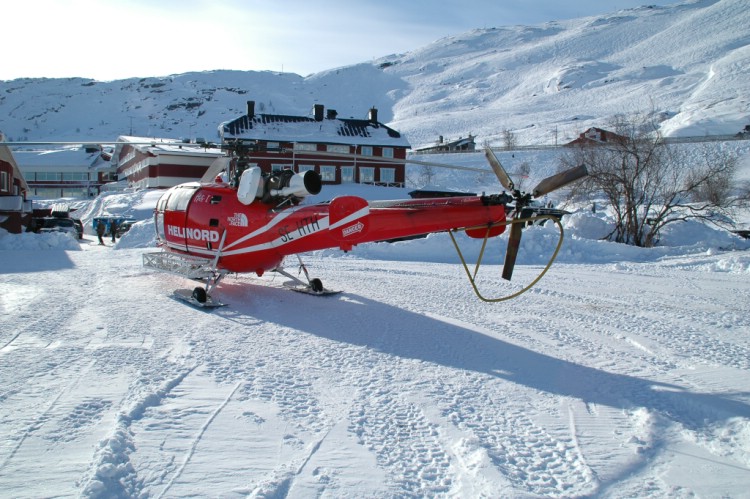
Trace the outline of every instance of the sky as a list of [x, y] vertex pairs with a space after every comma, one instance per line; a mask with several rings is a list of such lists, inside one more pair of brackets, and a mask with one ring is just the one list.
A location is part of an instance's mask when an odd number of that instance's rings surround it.
[[[83, 77], [104, 81], [220, 69], [290, 72], [305, 75], [417, 49], [443, 37], [461, 34], [472, 29], [517, 25], [532, 25], [611, 12], [653, 3], [646, 0], [568, 0], [477, 0], [468, 4], [460, 0], [319, 0], [279, 0], [272, 2], [253, 0], [49, 0], [22, 1], [13, 0], [3, 4], [3, 26], [0, 30], [0, 46], [3, 51], [0, 80], [30, 77]], [[675, 4], [678, 0], [659, 0], [656, 5]]]

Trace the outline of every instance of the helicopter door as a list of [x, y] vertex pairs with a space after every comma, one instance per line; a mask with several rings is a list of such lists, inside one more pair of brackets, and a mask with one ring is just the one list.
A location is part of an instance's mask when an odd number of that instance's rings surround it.
[[226, 194], [222, 192], [217, 192], [210, 189], [202, 189], [193, 199], [187, 211], [186, 224], [194, 230], [187, 232], [187, 243], [189, 250], [202, 255], [214, 255], [219, 248], [222, 235], [225, 229], [223, 225]]

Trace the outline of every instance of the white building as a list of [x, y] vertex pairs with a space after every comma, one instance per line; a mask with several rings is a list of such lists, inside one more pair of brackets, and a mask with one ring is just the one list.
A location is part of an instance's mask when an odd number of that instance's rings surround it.
[[176, 139], [152, 138], [119, 136], [111, 160], [119, 180], [126, 180], [129, 187], [140, 188], [167, 188], [186, 182], [199, 180], [214, 160], [224, 154], [218, 149], [203, 148], [196, 144], [186, 143]]
[[16, 149], [12, 152], [28, 185], [28, 197], [37, 199], [74, 198], [86, 199], [98, 195], [102, 185], [113, 180], [109, 154], [98, 145], [78, 145], [55, 149], [48, 148]]

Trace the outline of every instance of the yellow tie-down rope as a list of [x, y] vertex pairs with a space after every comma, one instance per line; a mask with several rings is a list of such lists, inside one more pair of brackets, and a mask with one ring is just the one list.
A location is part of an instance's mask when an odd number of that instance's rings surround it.
[[[494, 303], [509, 300], [519, 296], [533, 287], [542, 278], [552, 265], [558, 254], [563, 242], [564, 232], [559, 218], [552, 215], [539, 215], [534, 217], [522, 218], [518, 218], [498, 224], [492, 224], [487, 227], [487, 233], [484, 238], [480, 252], [475, 267], [473, 275], [470, 271], [463, 255], [453, 234], [454, 231], [449, 231], [450, 236], [464, 269], [476, 295], [483, 301]], [[559, 239], [556, 247], [550, 259], [546, 265], [536, 278], [529, 284], [515, 293], [497, 298], [487, 298], [483, 296], [477, 287], [476, 282], [476, 277], [480, 267], [489, 237], [490, 229], [499, 225], [526, 224], [530, 222], [534, 222], [539, 220], [551, 220], [557, 225], [559, 232]], [[473, 228], [468, 228], [463, 230], [468, 230]]]

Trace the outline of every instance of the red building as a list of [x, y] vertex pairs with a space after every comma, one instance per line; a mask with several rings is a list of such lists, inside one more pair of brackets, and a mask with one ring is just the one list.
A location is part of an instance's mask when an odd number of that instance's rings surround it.
[[3, 137], [0, 133], [0, 227], [12, 233], [20, 233], [30, 220], [32, 211], [31, 202], [26, 200], [26, 194], [28, 190], [27, 184], [11, 152], [7, 146], [2, 145]]
[[405, 162], [407, 149], [411, 147], [406, 139], [398, 132], [379, 122], [377, 116], [377, 109], [370, 108], [367, 119], [340, 119], [335, 110], [329, 109], [326, 113], [323, 105], [315, 105], [311, 116], [298, 116], [263, 114], [255, 114], [255, 101], [248, 101], [246, 115], [219, 125], [219, 134], [224, 145], [242, 146], [248, 149], [248, 166], [257, 166], [266, 172], [289, 169], [299, 172], [313, 169], [320, 174], [323, 182], [328, 184], [363, 183], [392, 186], [403, 186], [405, 182]]
[[199, 180], [214, 160], [218, 157], [225, 154], [218, 149], [206, 149], [194, 144], [190, 144], [174, 139], [153, 139], [139, 137], [119, 136], [111, 161], [116, 170], [117, 180], [126, 180], [129, 187], [142, 188], [168, 188], [182, 183]]
[[612, 143], [621, 143], [626, 140], [626, 138], [607, 130], [595, 127], [593, 127], [580, 134], [578, 138], [565, 145], [570, 146], [577, 146], [598, 145]]

